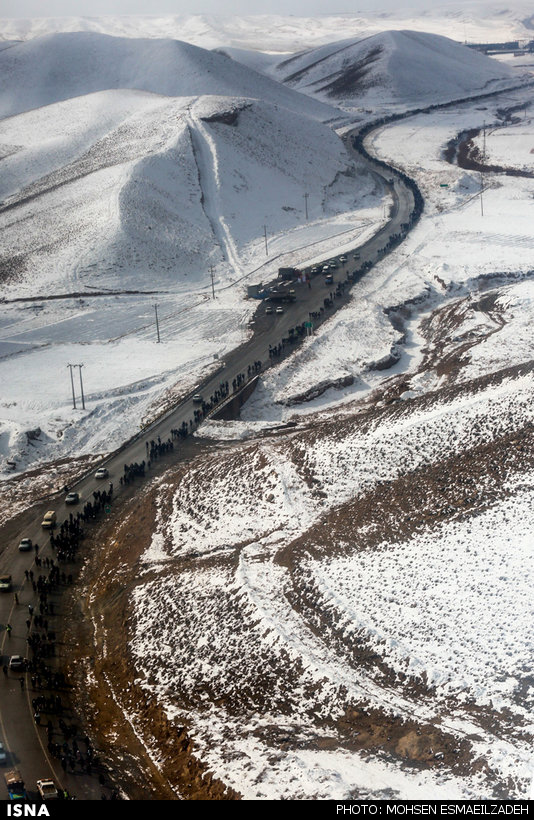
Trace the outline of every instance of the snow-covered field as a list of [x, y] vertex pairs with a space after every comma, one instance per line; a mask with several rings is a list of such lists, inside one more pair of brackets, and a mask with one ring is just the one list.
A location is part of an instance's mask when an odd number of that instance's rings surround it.
[[[335, 558], [330, 561], [311, 562], [306, 570], [320, 590], [320, 606], [329, 609], [348, 631], [364, 635], [397, 671], [426, 678], [442, 698], [452, 693], [460, 700], [472, 697], [480, 704], [491, 705], [499, 711], [507, 707], [529, 719], [534, 699], [534, 689], [528, 681], [528, 658], [534, 641], [530, 590], [534, 568], [532, 564], [532, 475], [524, 475], [522, 491], [470, 521], [452, 521], [395, 546], [387, 542], [371, 551], [363, 551], [353, 558]], [[525, 678], [528, 684], [523, 690], [520, 685]]]
[[476, 138], [475, 143], [481, 156], [485, 156], [487, 164], [533, 173], [534, 157], [534, 145], [532, 137], [532, 99], [525, 101], [525, 108], [516, 112], [516, 120], [502, 125], [489, 123]]
[[[413, 537], [381, 539], [396, 484], [406, 476], [423, 475], [430, 465], [450, 463], [534, 424], [532, 373], [473, 391], [468, 388], [387, 409], [372, 419], [351, 413], [303, 428], [280, 441], [252, 442], [200, 459], [175, 486], [161, 485], [159, 526], [143, 559], [147, 581], [139, 581], [134, 595], [137, 623], [131, 647], [148, 692], [155, 694], [178, 724], [186, 723], [214, 773], [249, 798], [304, 798], [314, 781], [318, 798], [348, 797], [354, 787], [367, 796], [383, 797], [385, 784], [371, 785], [385, 758], [376, 749], [369, 762], [367, 786], [362, 781], [362, 757], [355, 753], [352, 774], [334, 776], [335, 760], [350, 744], [344, 720], [353, 709], [382, 710], [392, 721], [417, 721], [424, 729], [438, 721], [443, 733], [430, 758], [448, 757], [438, 772], [430, 765], [424, 779], [407, 766], [400, 782], [392, 776], [389, 796], [417, 798], [434, 788], [446, 797], [524, 797], [532, 765], [531, 682], [527, 658], [532, 649], [531, 554], [532, 473], [518, 472], [501, 489], [502, 499], [473, 519], [462, 509], [463, 499], [447, 504], [451, 468], [443, 467], [441, 500], [427, 490], [425, 503], [418, 506]], [[482, 772], [468, 775], [447, 751], [450, 744], [468, 743], [470, 761], [483, 761]], [[425, 692], [414, 702], [398, 674], [418, 680]], [[360, 657], [362, 648], [379, 656], [370, 666]], [[384, 486], [387, 492], [380, 504], [366, 500]], [[352, 510], [367, 509], [363, 525]], [[498, 728], [490, 726], [484, 710], [489, 709]], [[479, 481], [475, 491], [484, 499], [486, 487]], [[473, 493], [468, 467], [462, 476]], [[318, 751], [328, 738], [329, 755]]]
[[[194, 388], [200, 374], [211, 367], [215, 354], [221, 354], [240, 344], [248, 332], [245, 321], [246, 313], [231, 300], [188, 300], [171, 295], [159, 301], [160, 333], [165, 340], [158, 345], [155, 322], [154, 298], [138, 296], [99, 299], [93, 310], [82, 298], [59, 302], [32, 302], [22, 307], [19, 302], [4, 313], [14, 321], [2, 329], [0, 370], [2, 379], [0, 449], [4, 471], [8, 461], [15, 460], [19, 468], [53, 460], [75, 453], [86, 454], [106, 452], [129, 438], [161, 403], [168, 391], [174, 390], [178, 396]], [[67, 364], [82, 364], [81, 379], [79, 370], [73, 370], [76, 409], [73, 408], [71, 378]], [[41, 431], [38, 437], [29, 439], [26, 432], [37, 429]], [[222, 340], [214, 327], [226, 332]], [[83, 385], [85, 411], [82, 407], [81, 391]], [[109, 339], [110, 330], [117, 335]]]
[[[488, 163], [529, 171], [534, 143], [530, 88], [384, 125], [368, 137], [368, 150], [414, 177], [426, 201], [423, 216], [409, 236], [354, 286], [351, 300], [287, 359], [266, 373], [238, 422], [209, 422], [199, 432], [213, 442], [188, 464], [152, 484], [157, 524], [132, 578], [128, 628], [135, 683], [163, 709], [172, 725], [187, 727], [197, 755], [215, 776], [247, 798], [526, 798], [533, 772], [532, 586], [533, 404], [534, 178], [464, 170], [446, 159], [446, 145], [463, 130], [487, 128], [475, 141]], [[349, 157], [336, 133], [390, 105], [400, 109], [427, 103], [429, 80], [439, 101], [490, 89], [498, 76], [514, 82], [519, 73], [425, 32], [481, 41], [531, 37], [531, 7], [473, 2], [435, 12], [315, 18], [171, 18], [4, 21], [0, 89], [0, 200], [2, 302], [0, 308], [0, 467], [29, 465], [110, 450], [127, 438], [170, 397], [191, 391], [214, 361], [246, 339], [252, 306], [242, 298], [245, 282], [270, 279], [280, 266], [311, 263], [361, 244], [383, 224], [390, 199], [363, 166]], [[309, 86], [362, 60], [356, 39], [376, 36], [386, 56], [364, 96], [313, 99]], [[72, 405], [68, 364], [82, 364], [86, 411]], [[301, 75], [284, 86], [278, 58], [311, 49], [293, 63]], [[153, 760], [164, 760], [165, 750], [148, 731]], [[158, 305], [162, 342], [157, 345], [154, 306]], [[514, 111], [519, 121], [505, 124], [503, 109]], [[315, 388], [320, 397], [303, 403], [303, 395]], [[273, 424], [290, 421], [296, 426], [276, 431]], [[218, 297], [211, 300], [210, 267]], [[463, 54], [462, 71], [449, 68]]]

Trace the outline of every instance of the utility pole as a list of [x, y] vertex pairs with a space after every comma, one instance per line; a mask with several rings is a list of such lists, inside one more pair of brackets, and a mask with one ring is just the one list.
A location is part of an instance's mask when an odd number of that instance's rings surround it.
[[484, 215], [483, 202], [484, 178], [484, 169], [486, 165], [486, 128], [485, 121], [484, 119], [483, 128], [483, 147], [482, 166], [482, 170], [480, 174], [481, 190], [480, 194], [481, 212], [482, 217]]
[[160, 340], [159, 322], [158, 317], [157, 304], [154, 304], [155, 312], [156, 327], [157, 333], [157, 343], [160, 343], [161, 339]]
[[72, 370], [75, 365], [69, 364], [67, 364], [67, 366], [70, 370], [71, 385], [72, 389], [73, 405], [73, 409], [76, 409], [76, 403], [74, 385], [73, 374]]
[[307, 193], [304, 194], [305, 204], [305, 213], [306, 221], [308, 221], [308, 200], [309, 194]]
[[266, 256], [268, 256], [268, 252], [267, 233], [267, 229], [265, 224], [264, 227], [264, 232], [265, 246]]
[[211, 265], [209, 270], [210, 270], [211, 281], [212, 289], [212, 298], [215, 299], [214, 280], [214, 269], [213, 265]]
[[84, 365], [83, 364], [74, 365], [74, 367], [78, 367], [79, 369], [79, 376], [81, 393], [82, 405], [82, 409], [86, 410], [85, 409], [85, 404], [83, 386], [82, 378], [82, 374], [81, 370]]

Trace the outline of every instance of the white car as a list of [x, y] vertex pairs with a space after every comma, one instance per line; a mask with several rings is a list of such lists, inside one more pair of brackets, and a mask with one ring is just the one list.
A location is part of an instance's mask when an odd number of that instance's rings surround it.
[[109, 473], [107, 469], [108, 468], [102, 467], [95, 472], [95, 478], [100, 479], [109, 477]]
[[56, 525], [56, 515], [55, 511], [49, 510], [45, 514], [43, 519], [41, 525], [44, 529], [53, 529]]
[[37, 786], [40, 796], [43, 801], [55, 799], [58, 799], [59, 795], [57, 788], [53, 780], [49, 779], [43, 779], [37, 781]]
[[284, 312], [283, 308], [281, 306], [277, 306], [276, 309], [276, 313], [279, 314], [283, 314]]

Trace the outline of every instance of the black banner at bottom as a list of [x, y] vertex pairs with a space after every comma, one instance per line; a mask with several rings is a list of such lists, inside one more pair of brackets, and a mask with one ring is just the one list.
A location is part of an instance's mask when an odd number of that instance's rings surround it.
[[[534, 802], [525, 800], [493, 801], [489, 800], [471, 801], [438, 800], [342, 801], [327, 800], [323, 801], [249, 801], [232, 801], [231, 809], [227, 804], [224, 810], [236, 816], [250, 812], [250, 802], [276, 806], [276, 814], [293, 814], [299, 811], [309, 811], [309, 807], [299, 810], [301, 804], [313, 803], [313, 812], [325, 817], [346, 818], [399, 818], [428, 816], [437, 817], [514, 816], [527, 817]], [[77, 803], [84, 802], [94, 806], [96, 801], [82, 801], [66, 799], [42, 803], [20, 802], [5, 802], [4, 816], [14, 818], [37, 817], [72, 817]], [[136, 809], [150, 803], [165, 803], [169, 810], [178, 802], [180, 814], [198, 813], [198, 801], [155, 801], [147, 798], [147, 801], [103, 800], [99, 803], [98, 813], [102, 820], [109, 817], [115, 820], [130, 816]], [[204, 801], [210, 803], [210, 811], [217, 811], [217, 801]]]

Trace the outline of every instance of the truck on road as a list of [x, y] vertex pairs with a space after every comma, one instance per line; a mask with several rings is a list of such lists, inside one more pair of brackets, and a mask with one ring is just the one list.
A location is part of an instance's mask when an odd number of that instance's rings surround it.
[[287, 303], [296, 301], [296, 295], [294, 290], [290, 290], [288, 291], [284, 290], [280, 291], [281, 290], [272, 289], [269, 295], [268, 301], [280, 303], [280, 302]]
[[26, 792], [24, 782], [20, 772], [17, 768], [13, 768], [5, 772], [5, 780], [9, 797], [10, 800], [17, 801], [24, 801], [28, 800], [28, 796]]

